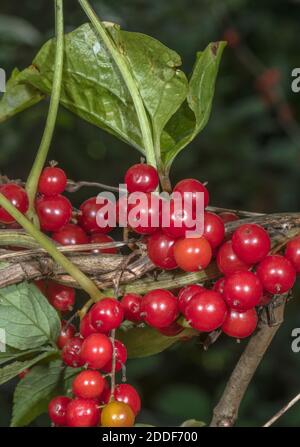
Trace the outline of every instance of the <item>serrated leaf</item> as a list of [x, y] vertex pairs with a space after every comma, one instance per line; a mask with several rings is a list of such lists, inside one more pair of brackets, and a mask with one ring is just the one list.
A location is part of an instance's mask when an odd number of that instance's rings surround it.
[[27, 425], [41, 414], [47, 411], [49, 401], [55, 396], [61, 394], [66, 394], [71, 380], [81, 369], [77, 369], [64, 367], [62, 361], [58, 360], [45, 365], [39, 365], [33, 368], [19, 383], [15, 389], [13, 411], [11, 423], [11, 427], [17, 427]]
[[185, 329], [178, 335], [171, 337], [167, 337], [156, 330], [147, 326], [143, 327], [137, 327], [127, 330], [120, 329], [117, 333], [117, 338], [121, 340], [126, 346], [129, 358], [138, 358], [145, 357], [159, 353], [168, 348], [178, 341], [185, 339], [188, 337], [192, 337], [198, 334], [194, 329]]
[[22, 350], [30, 349], [41, 346], [46, 343], [54, 344], [59, 334], [61, 324], [58, 314], [35, 285], [24, 282], [18, 285], [15, 285], [0, 289], [0, 328], [5, 329], [6, 339], [6, 344], [14, 348]]
[[202, 421], [199, 421], [194, 419], [190, 419], [185, 421], [179, 426], [184, 427], [203, 427], [207, 425]]
[[48, 357], [53, 354], [54, 350], [53, 352], [49, 351], [48, 352], [44, 352], [37, 356], [29, 360], [23, 361], [16, 361], [8, 365], [1, 368], [0, 371], [0, 385], [10, 380], [15, 377], [21, 372], [42, 360]]
[[189, 84], [187, 99], [166, 125], [165, 133], [162, 137], [162, 157], [166, 170], [168, 171], [176, 155], [188, 144], [192, 141], [195, 137], [206, 125], [210, 115], [214, 93], [216, 79], [222, 54], [227, 42], [215, 42], [209, 44], [203, 52], [198, 52], [196, 61]]
[[0, 122], [6, 121], [8, 119], [28, 108], [34, 105], [44, 98], [46, 95], [31, 85], [27, 83], [21, 83], [21, 80], [19, 76], [19, 72], [16, 68], [12, 74], [6, 85], [6, 91], [1, 99], [0, 104]]

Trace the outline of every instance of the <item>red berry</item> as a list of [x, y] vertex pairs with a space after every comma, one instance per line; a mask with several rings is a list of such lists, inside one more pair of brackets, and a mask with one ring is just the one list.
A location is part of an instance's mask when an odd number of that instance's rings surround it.
[[297, 273], [299, 273], [300, 271], [300, 235], [287, 243], [285, 251], [285, 256], [293, 265]]
[[[114, 345], [115, 352], [116, 358], [115, 370], [116, 372], [120, 371], [125, 364], [127, 359], [127, 350], [124, 344], [118, 340], [115, 340]], [[102, 367], [103, 372], [110, 373], [111, 373], [112, 369], [112, 358], [107, 364]]]
[[65, 197], [61, 195], [58, 195], [53, 197], [48, 197], [42, 196], [36, 200], [36, 211], [38, 215], [40, 223], [41, 229], [44, 231], [58, 231], [65, 225], [69, 222], [72, 214], [72, 206], [69, 200]]
[[219, 215], [219, 216], [222, 220], [224, 223], [224, 224], [232, 221], [239, 220], [239, 216], [236, 214], [232, 212], [221, 212]]
[[258, 320], [256, 310], [253, 308], [243, 312], [239, 312], [235, 310], [231, 309], [228, 313], [226, 318], [222, 326], [222, 331], [226, 334], [231, 337], [240, 338], [244, 338], [249, 336], [253, 333], [256, 328]]
[[139, 234], [152, 234], [156, 232], [159, 228], [161, 224], [161, 201], [160, 197], [154, 194], [149, 193], [145, 194], [141, 193], [135, 193], [136, 197], [131, 197], [132, 203], [128, 202], [128, 223], [131, 228], [135, 232]]
[[124, 312], [124, 319], [127, 320], [131, 321], [135, 323], [138, 323], [142, 321], [141, 312], [141, 310], [142, 296], [137, 294], [132, 293], [128, 293], [122, 297], [121, 302]]
[[[20, 186], [14, 183], [9, 183], [0, 186], [0, 193], [19, 211], [24, 214], [25, 214], [28, 209], [29, 205], [28, 198], [26, 191]], [[7, 224], [13, 223], [15, 220], [5, 209], [0, 206], [0, 222]]]
[[201, 270], [206, 268], [210, 262], [212, 257], [212, 251], [211, 247], [209, 243], [203, 236], [199, 238], [188, 238], [180, 239], [175, 243], [174, 248], [174, 256], [177, 263], [180, 268], [185, 271], [192, 272]]
[[167, 208], [168, 212], [163, 208], [167, 205], [166, 201], [162, 202], [163, 216], [169, 216], [166, 222], [162, 218], [162, 232], [171, 238], [176, 239], [185, 236], [188, 231], [193, 231], [194, 233], [196, 227], [195, 222], [195, 217], [193, 207], [189, 208], [189, 207], [185, 205], [182, 199], [177, 200], [171, 199], [169, 203], [169, 209]]
[[178, 306], [176, 297], [172, 293], [167, 290], [160, 289], [156, 289], [149, 292], [145, 295], [143, 299], [141, 308], [144, 319], [147, 324], [153, 327], [158, 328], [162, 328], [170, 326], [176, 319], [178, 315]]
[[46, 295], [47, 291], [47, 286], [48, 288], [47, 282], [42, 280], [36, 280], [38, 281], [34, 281], [35, 286], [40, 290], [43, 295]]
[[184, 314], [187, 305], [195, 295], [201, 293], [206, 290], [203, 286], [195, 284], [193, 284], [183, 288], [179, 291], [178, 298], [178, 304], [179, 312], [183, 314]]
[[204, 212], [204, 231], [203, 235], [208, 241], [213, 249], [219, 246], [222, 242], [224, 238], [225, 232], [224, 224], [221, 218], [216, 214], [209, 212]]
[[55, 396], [50, 402], [48, 406], [48, 410], [49, 416], [52, 422], [53, 423], [58, 426], [66, 426], [67, 422], [66, 417], [67, 408], [69, 404], [71, 401], [71, 399], [65, 396]]
[[160, 333], [168, 337], [173, 337], [177, 335], [183, 331], [184, 329], [183, 327], [176, 323], [176, 321], [169, 326], [164, 328], [162, 328], [158, 329]]
[[148, 238], [147, 249], [148, 256], [155, 266], [165, 270], [171, 270], [176, 268], [177, 264], [175, 260], [173, 251], [174, 247], [175, 239], [170, 237], [165, 234], [159, 232], [152, 235]]
[[148, 193], [153, 191], [157, 188], [159, 181], [158, 173], [155, 168], [150, 165], [144, 164], [135, 164], [128, 169], [125, 175], [125, 182], [127, 189], [129, 193], [137, 192], [141, 192]]
[[223, 295], [224, 291], [225, 280], [227, 280], [223, 277], [222, 277], [215, 282], [213, 286], [213, 290]]
[[18, 376], [21, 380], [22, 379], [30, 372], [30, 369], [28, 368], [26, 368], [18, 374]]
[[217, 254], [217, 258], [216, 258], [218, 269], [225, 275], [229, 275], [237, 271], [246, 270], [250, 269], [248, 265], [238, 258], [238, 257], [235, 253], [232, 248], [232, 242], [227, 240], [220, 248]]
[[53, 239], [57, 242], [62, 245], [71, 245], [88, 244], [89, 240], [86, 234], [82, 229], [82, 228], [77, 225], [73, 224], [67, 224], [62, 228], [58, 231], [52, 234], [52, 239]]
[[106, 335], [97, 333], [90, 335], [84, 339], [81, 350], [81, 358], [82, 362], [92, 369], [100, 369], [104, 366], [111, 360], [113, 351], [112, 344], [110, 340]]
[[58, 337], [56, 342], [59, 349], [63, 349], [63, 348], [69, 340], [73, 338], [76, 331], [76, 330], [75, 326], [71, 324], [64, 320], [63, 319], [61, 323], [62, 325], [59, 337]]
[[62, 359], [63, 361], [67, 366], [77, 368], [83, 366], [85, 362], [81, 359], [81, 355], [80, 357], [83, 342], [81, 338], [77, 337], [73, 337], [67, 342], [63, 348], [62, 353]]
[[245, 311], [258, 305], [259, 302], [262, 296], [263, 290], [262, 285], [258, 277], [254, 273], [246, 271], [240, 271], [232, 274], [227, 277], [224, 286], [224, 298], [229, 307], [239, 311]]
[[232, 239], [232, 247], [239, 259], [247, 264], [254, 264], [259, 262], [266, 257], [270, 249], [271, 243], [270, 238], [268, 234], [264, 228], [258, 225], [254, 224], [245, 224], [237, 228], [233, 234]]
[[86, 399], [76, 398], [71, 401], [67, 407], [66, 416], [67, 427], [90, 427], [97, 426], [99, 422], [100, 416], [100, 411], [95, 401], [91, 399]]
[[61, 169], [57, 167], [50, 167], [43, 168], [43, 170], [39, 179], [38, 192], [46, 196], [54, 196], [62, 193], [65, 189], [67, 182], [67, 178], [65, 172]]
[[227, 312], [227, 308], [225, 303], [220, 294], [214, 291], [206, 291], [194, 296], [190, 302], [187, 306], [185, 310], [185, 316], [190, 325], [197, 330], [203, 332], [210, 332], [220, 327], [223, 323], [225, 319]]
[[[115, 242], [113, 238], [105, 234], [97, 233], [93, 233], [90, 239], [90, 243], [93, 244], [111, 243]], [[99, 253], [108, 254], [115, 254], [119, 253], [116, 247], [112, 247], [110, 248], [96, 248], [92, 250], [92, 253], [99, 254]]]
[[62, 312], [66, 312], [72, 310], [75, 302], [75, 289], [53, 282], [49, 282], [47, 293], [47, 297], [49, 301], [55, 309]]
[[111, 298], [104, 298], [93, 306], [90, 311], [91, 315], [91, 324], [98, 332], [105, 333], [109, 332], [114, 329], [118, 328], [121, 324], [124, 318], [124, 312], [122, 307], [119, 301], [115, 299]]
[[97, 203], [97, 197], [91, 197], [82, 203], [80, 207], [81, 215], [79, 218], [79, 224], [83, 227], [85, 231], [90, 232], [96, 232], [104, 234], [109, 232], [113, 229], [105, 222], [107, 217], [106, 214], [107, 213], [106, 206], [109, 202], [107, 199], [104, 204], [102, 203]]
[[85, 338], [92, 334], [96, 333], [97, 332], [95, 328], [92, 326], [91, 319], [91, 315], [89, 311], [82, 319], [80, 323], [80, 333], [83, 338]]
[[294, 268], [292, 264], [289, 260], [282, 256], [278, 255], [271, 255], [273, 256], [268, 256], [258, 265], [257, 270], [257, 274], [260, 279], [264, 289], [269, 292], [273, 294], [281, 294], [286, 292], [293, 287], [296, 277], [296, 273]]
[[199, 192], [203, 192], [204, 194], [204, 207], [207, 207], [209, 202], [209, 194], [207, 188], [199, 181], [195, 179], [184, 179], [177, 183], [173, 191], [176, 192], [180, 192], [183, 196], [186, 192], [185, 196], [187, 199], [187, 194], [192, 197], [192, 200], [194, 208], [195, 208], [197, 198], [196, 193]]
[[72, 388], [73, 394], [77, 397], [85, 399], [99, 399], [104, 389], [105, 384], [105, 380], [101, 374], [97, 371], [93, 370], [87, 370], [79, 373], [75, 378], [72, 384]]
[[140, 412], [141, 406], [141, 401], [140, 397], [138, 393], [134, 387], [128, 384], [118, 384], [115, 389], [114, 396], [115, 400], [119, 402], [122, 402], [130, 406], [135, 415], [136, 415]]

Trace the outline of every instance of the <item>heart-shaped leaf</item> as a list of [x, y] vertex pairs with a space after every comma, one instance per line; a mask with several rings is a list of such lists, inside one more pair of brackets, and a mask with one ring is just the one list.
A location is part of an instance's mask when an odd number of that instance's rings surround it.
[[59, 317], [55, 309], [53, 308], [35, 285], [24, 282], [18, 285], [15, 285], [0, 289], [0, 328], [5, 329], [6, 340], [6, 344], [11, 347], [21, 350], [33, 349], [47, 343], [54, 345], [59, 333], [61, 325]]

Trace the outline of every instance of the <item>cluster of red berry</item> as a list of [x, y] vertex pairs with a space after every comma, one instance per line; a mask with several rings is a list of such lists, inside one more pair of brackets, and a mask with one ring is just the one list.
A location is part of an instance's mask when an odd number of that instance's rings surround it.
[[[61, 426], [97, 426], [122, 427], [132, 426], [140, 408], [140, 398], [133, 386], [126, 384], [119, 384], [111, 391], [106, 378], [126, 367], [127, 351], [123, 343], [111, 336], [111, 331], [118, 329], [125, 320], [138, 324], [147, 324], [169, 337], [179, 334], [187, 324], [201, 332], [209, 332], [219, 329], [231, 337], [244, 338], [252, 334], [258, 324], [257, 308], [269, 304], [274, 295], [286, 293], [293, 287], [296, 275], [300, 270], [300, 236], [288, 242], [284, 254], [272, 254], [270, 237], [262, 226], [250, 223], [242, 223], [233, 233], [230, 239], [225, 237], [224, 223], [239, 219], [236, 214], [227, 212], [217, 214], [204, 210], [204, 233], [198, 237], [187, 237], [187, 231], [192, 230], [185, 224], [194, 215], [198, 191], [204, 194], [204, 207], [208, 206], [209, 194], [205, 185], [194, 179], [186, 179], [178, 182], [173, 191], [191, 199], [190, 217], [186, 212], [177, 214], [171, 197], [169, 225], [152, 225], [153, 215], [161, 213], [160, 197], [155, 206], [149, 196], [158, 188], [159, 179], [155, 168], [145, 164], [138, 164], [131, 167], [125, 175], [125, 182], [129, 193], [142, 193], [149, 197], [145, 207], [140, 209], [140, 213], [148, 217], [148, 225], [130, 228], [137, 234], [141, 234], [150, 259], [157, 268], [165, 270], [181, 269], [188, 272], [195, 272], [206, 268], [214, 261], [222, 277], [212, 283], [187, 285], [178, 291], [158, 289], [150, 291], [144, 296], [132, 293], [124, 295], [120, 300], [107, 297], [93, 305], [81, 320], [79, 334], [73, 324], [63, 321], [57, 344], [62, 351], [62, 359], [67, 366], [75, 368], [86, 368], [76, 375], [72, 385], [73, 398], [62, 396], [55, 397], [49, 404], [49, 414], [53, 424]], [[81, 205], [79, 212], [72, 213], [72, 206], [69, 200], [61, 194], [65, 190], [67, 179], [64, 171], [56, 166], [45, 168], [40, 178], [36, 208], [42, 230], [50, 233], [53, 240], [62, 245], [113, 242], [112, 238], [106, 234], [114, 228], [107, 225], [100, 226], [103, 205], [99, 205], [95, 197], [90, 198]], [[76, 297], [74, 289], [51, 282], [40, 282], [36, 284], [55, 308], [61, 312], [71, 311]], [[26, 191], [16, 183], [1, 185], [0, 192], [24, 214], [29, 206]], [[0, 206], [0, 222], [8, 225], [14, 223], [12, 217]], [[93, 253], [117, 253], [117, 248], [94, 249]], [[117, 208], [124, 207], [124, 200], [120, 199]], [[126, 212], [131, 210], [127, 202]]]

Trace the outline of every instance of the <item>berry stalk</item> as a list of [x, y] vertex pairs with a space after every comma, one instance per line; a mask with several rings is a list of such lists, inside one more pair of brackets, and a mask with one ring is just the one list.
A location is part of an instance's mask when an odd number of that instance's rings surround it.
[[38, 219], [36, 215], [34, 204], [39, 180], [41, 173], [47, 157], [54, 131], [59, 104], [61, 89], [63, 67], [64, 45], [64, 31], [63, 8], [63, 0], [55, 0], [55, 17], [56, 39], [56, 49], [54, 69], [53, 83], [48, 113], [45, 127], [41, 142], [33, 165], [27, 180], [25, 188], [27, 192], [29, 200], [29, 208], [27, 212], [27, 217], [34, 222], [36, 226], [39, 226]]

